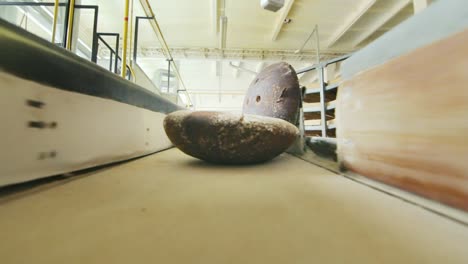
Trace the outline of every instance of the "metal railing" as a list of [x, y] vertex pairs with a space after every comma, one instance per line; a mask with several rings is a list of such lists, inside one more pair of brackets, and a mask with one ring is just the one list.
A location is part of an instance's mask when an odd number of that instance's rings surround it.
[[[62, 47], [70, 49], [71, 48], [66, 46], [66, 43], [70, 43], [72, 38], [73, 29], [68, 26], [70, 19], [70, 0], [66, 3], [45, 2], [11, 2], [1, 1], [0, 6], [43, 6], [54, 7], [61, 6], [66, 8], [64, 23], [63, 41], [60, 44]], [[99, 7], [96, 5], [74, 5], [74, 8], [79, 9], [92, 9], [94, 12], [92, 41], [91, 56], [91, 61], [96, 62], [97, 60], [97, 27], [99, 11]], [[52, 27], [52, 32], [56, 31], [55, 30], [55, 26], [57, 13], [54, 11], [54, 21]]]
[[[120, 43], [120, 34], [118, 33], [111, 33], [99, 32], [101, 33], [97, 33], [98, 39], [100, 41], [109, 49], [109, 65], [108, 70], [115, 73], [116, 74], [120, 75], [122, 71], [122, 68], [119, 72], [119, 62], [120, 60], [120, 65], [122, 65], [122, 59], [118, 54], [119, 47]], [[126, 63], [126, 79], [130, 80], [135, 78], [133, 71], [130, 66]], [[108, 36], [115, 37], [115, 48], [112, 48], [108, 42], [102, 37]]]
[[[326, 61], [307, 67], [298, 70], [296, 74], [302, 74], [310, 71], [317, 70], [318, 79], [318, 87], [314, 88], [310, 88], [306, 87], [305, 92], [304, 90], [303, 98], [309, 94], [318, 93], [320, 98], [319, 105], [314, 104], [313, 106], [309, 106], [303, 102], [303, 112], [305, 113], [320, 112], [320, 124], [318, 125], [309, 126], [305, 125], [305, 114], [302, 121], [305, 132], [320, 129], [322, 137], [327, 137], [327, 130], [329, 129], [326, 113], [327, 115], [327, 110], [332, 110], [336, 107], [334, 101], [326, 103], [326, 92], [338, 88], [339, 83], [332, 84], [328, 84], [325, 80], [325, 73], [327, 66], [341, 62], [345, 60], [351, 56], [351, 53], [343, 56], [339, 57]], [[333, 127], [329, 127], [331, 128], [335, 128], [333, 123]]]
[[[47, 6], [51, 6], [55, 7], [57, 3], [53, 2], [23, 2], [15, 1], [17, 2], [4, 1], [0, 1], [0, 6], [14, 6], [19, 7], [23, 6], [32, 7]], [[61, 44], [60, 42], [60, 46], [65, 47], [67, 41], [68, 35], [67, 37], [68, 27], [69, 13], [70, 7], [70, 3], [69, 1], [66, 3], [58, 3], [59, 8], [60, 7], [64, 7], [66, 8], [64, 22], [63, 39]], [[53, 15], [58, 15], [54, 12], [55, 14]], [[54, 27], [55, 25], [52, 26]]]
[[148, 21], [153, 30], [158, 41], [161, 45], [164, 57], [168, 64], [167, 75], [168, 75], [167, 86], [169, 91], [170, 79], [170, 73], [172, 69], [178, 81], [178, 83], [181, 87], [176, 89], [177, 100], [181, 99], [182, 102], [189, 108], [194, 106], [192, 101], [191, 96], [186, 87], [179, 70], [175, 60], [174, 60], [169, 47], [167, 43], [157, 20], [154, 12], [149, 1], [140, 0], [140, 4], [141, 3], [146, 16], [136, 17], [134, 30], [135, 34], [134, 39], [133, 62], [137, 63], [137, 57], [139, 29], [139, 20], [144, 19]]
[[[95, 5], [72, 5], [77, 9], [90, 9], [94, 11], [93, 22], [92, 39], [91, 56], [90, 60], [95, 63], [97, 63], [98, 56], [99, 42], [100, 40], [110, 51], [110, 65], [114, 60], [114, 69], [112, 70], [112, 65], [109, 66], [109, 70], [119, 75], [118, 66], [118, 62], [122, 60], [118, 54], [119, 50], [119, 34], [115, 33], [98, 33], [97, 31], [99, 12], [99, 6]], [[63, 41], [58, 45], [64, 48], [71, 49], [71, 42], [73, 31], [73, 26], [70, 22], [70, 15], [74, 16], [74, 13], [70, 12], [71, 8], [71, 1], [67, 1], [66, 3], [48, 2], [34, 2], [4, 1], [0, 1], [0, 6], [18, 6], [37, 7], [41, 6], [46, 7], [54, 7], [52, 29], [52, 37], [51, 42], [55, 44], [54, 40], [56, 31], [57, 15], [57, 7], [66, 7], [64, 22], [63, 34]], [[116, 36], [116, 46], [114, 50], [102, 37], [105, 36]], [[135, 78], [133, 71], [127, 63], [125, 68], [128, 70], [127, 79]]]

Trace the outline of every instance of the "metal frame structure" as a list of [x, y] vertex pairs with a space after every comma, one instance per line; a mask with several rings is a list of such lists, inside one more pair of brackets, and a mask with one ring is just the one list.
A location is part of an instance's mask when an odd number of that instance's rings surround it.
[[[130, 2], [129, 0], [125, 0], [124, 11], [123, 26], [123, 45], [122, 56], [123, 64], [127, 66], [127, 55], [128, 35], [128, 22], [129, 10]], [[122, 78], [126, 78], [127, 74], [127, 68], [122, 66], [122, 70], [121, 74]]]
[[53, 20], [52, 31], [51, 42], [54, 43], [55, 43], [56, 32], [57, 22], [58, 14], [59, 0], [55, 0], [54, 7]]
[[[91, 59], [91, 61], [97, 63], [97, 57], [98, 49], [97, 45], [98, 41], [97, 36], [97, 28], [99, 8], [97, 5], [74, 5], [74, 8], [81, 9], [94, 9], [93, 34]], [[70, 17], [69, 18], [70, 12], [70, 0], [66, 3], [59, 3], [58, 6], [66, 6], [66, 16], [64, 22], [64, 27], [65, 29], [63, 35], [64, 35], [63, 42], [61, 46], [64, 47], [69, 39], [72, 37], [71, 34], [73, 29], [69, 30], [70, 34], [68, 34], [68, 28]], [[57, 3], [53, 2], [0, 2], [0, 6], [51, 6], [55, 7]]]
[[145, 19], [149, 20], [155, 18], [153, 17], [137, 16], [135, 19], [134, 39], [134, 43], [133, 58], [133, 62], [136, 63], [137, 63], [137, 52], [139, 29], [139, 20], [141, 19]]
[[[174, 47], [176, 48], [169, 48], [174, 59], [182, 58], [220, 60], [257, 60], [276, 62], [279, 60], [294, 61], [316, 61], [316, 52], [304, 51], [300, 53], [296, 53], [291, 50], [278, 50], [256, 49], [232, 48], [227, 48], [223, 50], [223, 54], [222, 56], [218, 48], [204, 48], [198, 47], [186, 48], [188, 47], [180, 48]], [[140, 53], [145, 55], [145, 57], [160, 58], [165, 58], [165, 52], [164, 48], [157, 46], [146, 47], [141, 47]], [[321, 52], [321, 59], [328, 59], [344, 55], [350, 52], [343, 52]]]
[[171, 69], [171, 62], [173, 61], [172, 57], [171, 59], [166, 59], [168, 63], [168, 70], [167, 85], [167, 90], [169, 93], [170, 85]]
[[331, 64], [337, 63], [345, 60], [353, 54], [347, 54], [330, 60], [315, 64], [311, 66], [296, 71], [297, 74], [305, 73], [313, 70], [317, 70], [319, 84], [320, 102], [320, 121], [321, 131], [322, 137], [327, 137], [327, 132], [328, 126], [327, 128], [326, 112], [329, 108], [328, 109], [327, 104], [325, 101], [325, 94], [327, 90], [330, 90], [338, 87], [338, 85], [329, 85], [325, 82], [324, 77], [324, 72], [327, 66]]
[[[55, 6], [55, 3], [43, 2], [0, 2], [0, 6]], [[70, 4], [69, 0], [67, 3], [59, 3], [58, 6], [64, 6], [66, 7], [64, 23], [64, 27], [63, 38], [61, 45], [63, 47], [65, 47], [65, 44], [67, 40], [67, 33], [69, 16]]]
[[[119, 74], [117, 70], [118, 70], [118, 60], [122, 61], [122, 58], [118, 55], [120, 34], [118, 33], [108, 33], [105, 32], [101, 33], [97, 33], [98, 39], [99, 40], [110, 50], [110, 59], [109, 66], [108, 70], [112, 72], [112, 60], [114, 59], [114, 71], [113, 71], [115, 74]], [[105, 36], [114, 36], [116, 40], [115, 51], [102, 37]], [[129, 80], [131, 76], [135, 77], [133, 72], [128, 64], [126, 64], [126, 68], [128, 71], [126, 77], [128, 77]], [[114, 57], [114, 53], [115, 55], [115, 60]]]
[[[118, 66], [118, 59], [119, 42], [120, 34], [118, 33], [97, 33], [98, 39], [102, 41], [105, 46], [110, 50], [110, 60], [109, 71], [113, 72], [112, 71], [112, 62], [114, 54], [116, 55], [116, 58], [114, 62], [114, 73], [119, 73], [117, 72]], [[115, 45], [115, 50], [101, 37], [103, 36], [114, 36], [116, 44]]]
[[93, 31], [92, 50], [91, 61], [95, 63], [97, 62], [98, 44], [97, 27], [98, 21], [99, 7], [96, 5], [75, 5], [75, 8], [84, 9], [93, 9], [94, 11]]

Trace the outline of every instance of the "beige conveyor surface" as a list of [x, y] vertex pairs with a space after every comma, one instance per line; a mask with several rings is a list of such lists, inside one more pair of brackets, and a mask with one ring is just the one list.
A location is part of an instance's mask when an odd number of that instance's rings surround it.
[[53, 182], [4, 196], [0, 199], [0, 255], [2, 263], [253, 263], [468, 263], [468, 228], [445, 218], [286, 154], [267, 164], [242, 167], [212, 166], [187, 156], [175, 148], [147, 157], [63, 180]]

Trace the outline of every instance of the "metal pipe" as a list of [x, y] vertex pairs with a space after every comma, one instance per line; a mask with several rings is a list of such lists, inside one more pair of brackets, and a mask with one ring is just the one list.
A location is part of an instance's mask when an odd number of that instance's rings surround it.
[[315, 30], [316, 40], [316, 47], [317, 65], [320, 64], [320, 50], [319, 35], [318, 26], [316, 23], [315, 27], [314, 32]]
[[[129, 46], [129, 50], [130, 52], [133, 50], [132, 47], [132, 41], [134, 32], [133, 29], [134, 14], [133, 16], [134, 8], [134, 0], [131, 0], [130, 7], [130, 32], [129, 37], [130, 41]], [[133, 61], [131, 57], [129, 55], [129, 63], [130, 67], [129, 67], [130, 69], [133, 64]]]
[[[0, 2], [0, 6], [54, 6], [55, 4], [51, 2]], [[67, 4], [65, 3], [60, 3], [57, 5], [61, 6], [65, 6]]]
[[115, 52], [116, 56], [115, 60], [114, 71], [116, 74], [118, 71], [118, 62], [119, 54], [118, 56], [119, 49], [120, 35], [118, 34], [116, 34], [116, 41]]
[[325, 100], [325, 91], [324, 72], [324, 67], [320, 66], [318, 69], [318, 74], [320, 85], [320, 100], [321, 112], [320, 110], [321, 118], [321, 127], [322, 137], [327, 137], [327, 131], [326, 112], [327, 108]]
[[234, 68], [248, 73], [250, 74], [257, 75], [258, 73], [254, 71], [232, 64], [232, 62], [229, 62], [229, 65]]
[[96, 7], [93, 7], [94, 11], [94, 20], [93, 29], [92, 46], [92, 50], [91, 61], [95, 63], [97, 63], [98, 44], [97, 32], [98, 18], [99, 7], [98, 6], [94, 6]]
[[56, 29], [58, 13], [59, 0], [55, 0], [54, 9], [54, 13], [52, 29], [52, 37], [51, 41], [53, 44], [55, 43]]
[[126, 78], [127, 68], [125, 67], [126, 65], [127, 57], [128, 31], [128, 25], [129, 5], [129, 0], [125, 0], [125, 7], [124, 20], [123, 39], [123, 48], [122, 62], [123, 64], [121, 77]]
[[321, 66], [319, 65], [315, 64], [298, 70], [296, 72], [297, 74], [301, 74], [309, 71], [315, 70], [319, 67]]
[[134, 36], [134, 40], [133, 45], [134, 45], [133, 50], [133, 63], [137, 63], [137, 53], [138, 37], [139, 21], [140, 17], [136, 17], [135, 22]]
[[68, 31], [68, 24], [70, 12], [70, 1], [67, 1], [66, 4], [65, 15], [63, 31], [63, 34], [61, 46], [64, 48], [66, 48], [66, 43], [68, 35], [67, 33]]
[[172, 57], [171, 52], [165, 39], [163, 35], [158, 22], [150, 5], [148, 0], [140, 0], [140, 4], [141, 2], [144, 9], [144, 6], [142, 2], [143, 1], [145, 1], [147, 8], [148, 6], [149, 12], [151, 17], [153, 17], [154, 27], [158, 39], [162, 45], [166, 54], [166, 58], [172, 60], [174, 72], [175, 72], [183, 88], [183, 89], [186, 93], [187, 98], [189, 102], [187, 105], [188, 107], [192, 107], [193, 105], [189, 94], [184, 83], [177, 66], [175, 64]]
[[109, 50], [113, 53], [114, 53], [114, 52], [111, 46], [101, 37], [102, 33], [98, 33], [98, 37]]
[[318, 28], [318, 27], [319, 26], [315, 25], [314, 29], [310, 34], [303, 44], [299, 49], [294, 52], [294, 53], [298, 54], [296, 53], [301, 53], [303, 50], [308, 41], [309, 41]]
[[219, 44], [219, 48], [221, 51], [226, 48], [227, 29], [228, 18], [225, 16], [221, 16], [220, 19], [220, 25]]
[[110, 53], [109, 66], [109, 71], [112, 72], [112, 64], [113, 56], [113, 52]]
[[129, 69], [130, 76], [132, 78], [128, 78], [130, 79], [128, 80], [133, 79], [133, 82], [136, 83], [136, 77], [135, 73], [133, 69], [130, 65], [127, 65], [128, 71]]
[[136, 63], [137, 63], [137, 51], [138, 45], [139, 27], [139, 23], [140, 19], [153, 19], [153, 17], [151, 17], [137, 16], [135, 21], [134, 38], [133, 58], [133, 62]]
[[[343, 61], [350, 57], [353, 54], [351, 53], [347, 54], [327, 61], [325, 61], [321, 64], [324, 66], [327, 66], [338, 62]], [[304, 73], [310, 71], [317, 69], [320, 65], [315, 64], [298, 70], [295, 72], [298, 74]]]
[[332, 59], [325, 62], [325, 66], [335, 63], [346, 60], [348, 58], [353, 54], [351, 53], [349, 53], [342, 56]]
[[167, 59], [168, 63], [168, 71], [167, 86], [167, 91], [169, 94], [170, 84], [170, 74], [171, 66], [170, 68], [171, 64], [170, 66], [171, 60], [169, 59]]
[[69, 8], [68, 23], [68, 27], [67, 31], [68, 31], [66, 43], [66, 48], [71, 51], [72, 41], [73, 26], [74, 18], [75, 0], [69, 0], [70, 7]]
[[134, 45], [133, 54], [133, 62], [136, 63], [137, 63], [137, 53], [138, 37], [139, 21], [140, 17], [136, 17], [135, 22], [134, 36], [134, 40], [133, 45]]
[[[114, 52], [116, 54], [115, 57], [116, 57], [114, 63], [114, 73], [117, 73], [118, 67], [118, 60], [120, 59], [118, 55], [119, 45], [119, 40], [120, 34], [116, 33], [97, 33], [98, 38], [102, 41], [105, 46], [111, 51], [111, 56]], [[115, 52], [110, 46], [110, 45], [100, 36], [115, 36], [116, 40]]]
[[[70, 13], [75, 11], [71, 9], [71, 2], [69, 1], [66, 3], [60, 3], [59, 0], [55, 0], [55, 2], [0, 2], [0, 6], [54, 6], [54, 10], [52, 30], [52, 38], [51, 42], [55, 44], [56, 30], [57, 23], [58, 17], [58, 6], [66, 6], [66, 10], [65, 29], [63, 41], [65, 47], [71, 46], [71, 38], [67, 40], [67, 32], [71, 29], [67, 26], [70, 24], [73, 28], [73, 18], [70, 17], [75, 15]], [[97, 5], [73, 5], [73, 9], [77, 8], [80, 9], [94, 9], [93, 39], [92, 57], [91, 60], [96, 63], [97, 59], [97, 28], [99, 8]], [[69, 23], [71, 20], [71, 24]], [[73, 34], [69, 34], [70, 36]]]
[[326, 112], [327, 108], [326, 104], [325, 99], [326, 86], [324, 78], [324, 72], [326, 69], [326, 65], [320, 65], [320, 49], [319, 36], [318, 25], [315, 26], [316, 44], [316, 64], [319, 65], [319, 70], [318, 75], [319, 73], [320, 89], [320, 93], [321, 115], [321, 127], [322, 137], [327, 137], [327, 129]]

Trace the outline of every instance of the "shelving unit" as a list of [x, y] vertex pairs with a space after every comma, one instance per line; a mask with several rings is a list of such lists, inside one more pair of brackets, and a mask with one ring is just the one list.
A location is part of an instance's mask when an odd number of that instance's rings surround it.
[[338, 64], [347, 59], [351, 55], [347, 53], [347, 55], [317, 64], [311, 66], [297, 71], [298, 74], [301, 74], [312, 71], [317, 71], [317, 82], [310, 83], [304, 85], [303, 99], [304, 127], [304, 134], [309, 137], [315, 136], [326, 137], [335, 137], [335, 132], [336, 128], [334, 120], [335, 116], [336, 98], [338, 88], [341, 82], [340, 76], [333, 76], [333, 80], [328, 80], [327, 67], [333, 64]]

